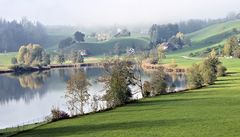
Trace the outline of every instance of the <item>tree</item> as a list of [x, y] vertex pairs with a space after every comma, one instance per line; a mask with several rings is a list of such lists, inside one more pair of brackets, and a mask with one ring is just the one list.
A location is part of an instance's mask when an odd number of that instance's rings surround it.
[[64, 63], [65, 59], [63, 54], [58, 54], [57, 57], [56, 62], [60, 64]]
[[203, 79], [200, 73], [199, 65], [194, 64], [188, 71], [187, 74], [188, 87], [191, 89], [198, 88], [202, 86], [203, 86]]
[[107, 74], [105, 77], [105, 84], [107, 89], [104, 98], [107, 102], [108, 107], [114, 107], [127, 103], [132, 95], [131, 90], [129, 87], [130, 85], [134, 85], [134, 78], [133, 80], [134, 74], [133, 67], [131, 63], [127, 61], [120, 61], [118, 58], [117, 60], [113, 60], [108, 62], [109, 63], [104, 63], [104, 67]]
[[17, 59], [19, 63], [25, 64], [28, 65], [41, 64], [43, 61], [43, 54], [45, 54], [45, 52], [41, 46], [37, 44], [27, 44], [29, 45], [24, 45], [20, 47], [18, 55], [18, 59]]
[[16, 57], [12, 57], [11, 60], [12, 65], [13, 64], [17, 64], [18, 62], [17, 63], [17, 58]]
[[151, 82], [150, 80], [154, 93], [152, 94], [159, 95], [165, 92], [167, 86], [166, 79], [166, 75], [164, 71], [164, 68], [159, 68], [157, 71], [153, 72], [152, 76], [151, 77]]
[[205, 84], [213, 84], [215, 81], [217, 77], [217, 67], [220, 63], [221, 65], [221, 63], [217, 57], [214, 57], [214, 54], [213, 56], [211, 55], [214, 53], [210, 54], [210, 56], [201, 63], [199, 67], [200, 73], [202, 76], [204, 83]]
[[45, 65], [49, 65], [51, 62], [50, 58], [50, 54], [45, 54], [47, 53], [43, 54], [43, 64]]
[[158, 54], [156, 49], [154, 47], [152, 50], [151, 48], [149, 55], [151, 65], [152, 64], [157, 64], [158, 62]]
[[82, 54], [81, 56], [81, 53], [76, 51], [72, 51], [71, 57], [72, 63], [83, 63], [84, 62], [84, 58]]
[[153, 89], [151, 83], [149, 81], [145, 81], [143, 85], [143, 94], [144, 92], [143, 97], [147, 97], [151, 95]]
[[233, 56], [236, 58], [240, 58], [240, 46], [239, 48], [235, 48], [237, 49], [233, 51]]
[[211, 51], [209, 57], [212, 58], [216, 58], [217, 57], [217, 53], [216, 53], [215, 49], [211, 49], [213, 50]]
[[221, 64], [220, 63], [217, 67], [217, 76], [225, 76], [226, 74], [227, 68], [225, 67]]
[[78, 31], [74, 33], [74, 39], [78, 42], [84, 42], [84, 40], [85, 34], [82, 33]]
[[67, 100], [68, 108], [71, 112], [72, 114], [76, 114], [81, 113], [79, 114], [84, 114], [84, 103], [89, 99], [88, 86], [91, 84], [88, 81], [84, 72], [79, 72], [81, 73], [71, 76], [70, 80], [67, 83], [67, 91], [65, 95], [65, 96]]
[[233, 36], [234, 37], [229, 38], [225, 44], [224, 47], [223, 52], [225, 56], [233, 56], [233, 51], [237, 49], [238, 47], [238, 41], [237, 37]]
[[71, 54], [71, 59], [72, 63], [76, 63], [77, 62], [78, 52], [74, 50], [73, 50]]
[[84, 63], [84, 56], [79, 53], [78, 54], [77, 59], [77, 63]]
[[151, 43], [155, 46], [160, 43], [165, 42], [167, 42], [169, 39], [170, 38], [175, 35], [179, 32], [178, 27], [178, 25], [176, 24], [159, 25], [158, 25], [154, 24], [154, 26], [153, 24], [149, 31], [150, 35]]
[[229, 43], [225, 43], [223, 50], [223, 53], [224, 55], [229, 57], [230, 56], [231, 56], [232, 51], [232, 47]]
[[45, 27], [40, 23], [38, 22], [34, 23], [29, 21], [25, 18], [19, 21], [19, 22], [15, 20], [11, 21], [7, 21], [3, 19], [0, 19], [0, 52], [13, 52], [17, 51], [20, 47], [20, 46], [25, 44], [28, 43], [37, 43], [41, 45], [46, 45], [47, 34], [46, 31]]
[[158, 47], [158, 63], [161, 63], [164, 58], [166, 58], [165, 54], [165, 50], [161, 47]]
[[68, 38], [61, 40], [58, 45], [58, 48], [61, 49], [71, 46], [73, 43], [74, 45], [74, 40], [70, 37], [69, 36]]

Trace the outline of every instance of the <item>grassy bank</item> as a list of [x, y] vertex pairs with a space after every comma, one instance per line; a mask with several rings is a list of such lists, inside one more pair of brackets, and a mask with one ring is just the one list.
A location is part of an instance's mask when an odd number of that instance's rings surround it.
[[223, 63], [227, 66], [230, 73], [227, 77], [223, 77], [219, 78], [215, 85], [212, 85], [203, 89], [193, 90], [187, 92], [168, 95], [164, 95], [156, 97], [144, 99], [136, 103], [126, 105], [110, 111], [88, 115], [67, 120], [64, 120], [47, 124], [26, 132], [18, 134], [19, 137], [36, 136], [34, 137], [43, 136], [108, 136], [167, 136], [165, 137], [174, 136], [190, 137], [195, 136], [203, 137], [212, 136], [240, 136], [240, 131], [238, 128], [240, 125], [240, 108], [239, 104], [240, 100], [240, 67], [240, 61], [235, 59], [230, 61], [223, 58]]

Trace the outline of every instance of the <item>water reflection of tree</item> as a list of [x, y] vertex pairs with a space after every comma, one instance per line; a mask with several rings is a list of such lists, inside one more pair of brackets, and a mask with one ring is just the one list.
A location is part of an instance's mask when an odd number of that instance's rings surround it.
[[[21, 99], [22, 99], [27, 103], [29, 103], [31, 99], [34, 99], [35, 95], [37, 95], [41, 98], [47, 91], [46, 89], [47, 87], [46, 83], [45, 85], [44, 83], [51, 74], [49, 71], [43, 72], [37, 72], [26, 74], [9, 74], [0, 76], [0, 99], [0, 103], [3, 104], [7, 103], [12, 100], [18, 101]], [[20, 82], [23, 78], [24, 80], [24, 82]], [[35, 90], [36, 87], [38, 87], [38, 90]]]
[[14, 75], [13, 74], [13, 78], [15, 76], [17, 77], [19, 81], [21, 86], [24, 88], [37, 89], [41, 88], [44, 83], [49, 76], [50, 78], [50, 74], [47, 70], [46, 72], [34, 72], [30, 74]]
[[79, 114], [84, 114], [84, 110], [83, 109], [85, 104], [89, 98], [90, 95], [87, 90], [88, 90], [88, 87], [90, 84], [87, 80], [86, 76], [84, 72], [79, 72], [78, 74], [72, 75], [70, 79], [67, 83], [67, 91], [65, 95], [67, 102], [68, 108], [72, 115]]

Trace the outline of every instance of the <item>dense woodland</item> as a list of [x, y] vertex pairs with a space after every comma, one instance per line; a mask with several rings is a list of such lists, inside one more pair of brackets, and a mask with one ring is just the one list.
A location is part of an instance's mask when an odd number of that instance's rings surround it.
[[21, 18], [23, 19], [20, 21], [14, 21], [16, 20], [11, 21], [7, 21], [3, 19], [0, 19], [0, 52], [11, 52], [16, 51], [21, 47], [19, 46], [27, 44], [32, 43], [36, 43], [41, 45], [45, 45], [46, 43], [47, 38], [47, 34], [45, 29], [43, 25], [39, 22], [34, 22], [29, 21], [25, 18]]

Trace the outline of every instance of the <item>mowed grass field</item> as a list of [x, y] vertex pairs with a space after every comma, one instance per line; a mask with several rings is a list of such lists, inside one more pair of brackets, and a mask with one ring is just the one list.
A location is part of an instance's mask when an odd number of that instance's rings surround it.
[[171, 136], [182, 137], [220, 137], [218, 136], [233, 137], [240, 136], [240, 129], [239, 131], [240, 123], [240, 72], [240, 60], [236, 59], [222, 59], [222, 61], [228, 68], [229, 76], [218, 78], [216, 84], [197, 90], [192, 90], [185, 92], [143, 99], [136, 103], [129, 104], [110, 111], [83, 116], [67, 120], [63, 120], [47, 124], [23, 133], [18, 134], [17, 137], [36, 137], [49, 136], [53, 137], [57, 136], [76, 137], [86, 136], [95, 137], [103, 136], [116, 137], [124, 137], [129, 136], [133, 137], [146, 136], [150, 137], [154, 136], [173, 137]]
[[4, 70], [8, 69], [8, 68], [11, 64], [11, 58], [16, 56], [18, 54], [15, 52], [11, 52], [13, 53], [0, 53], [0, 70]]

